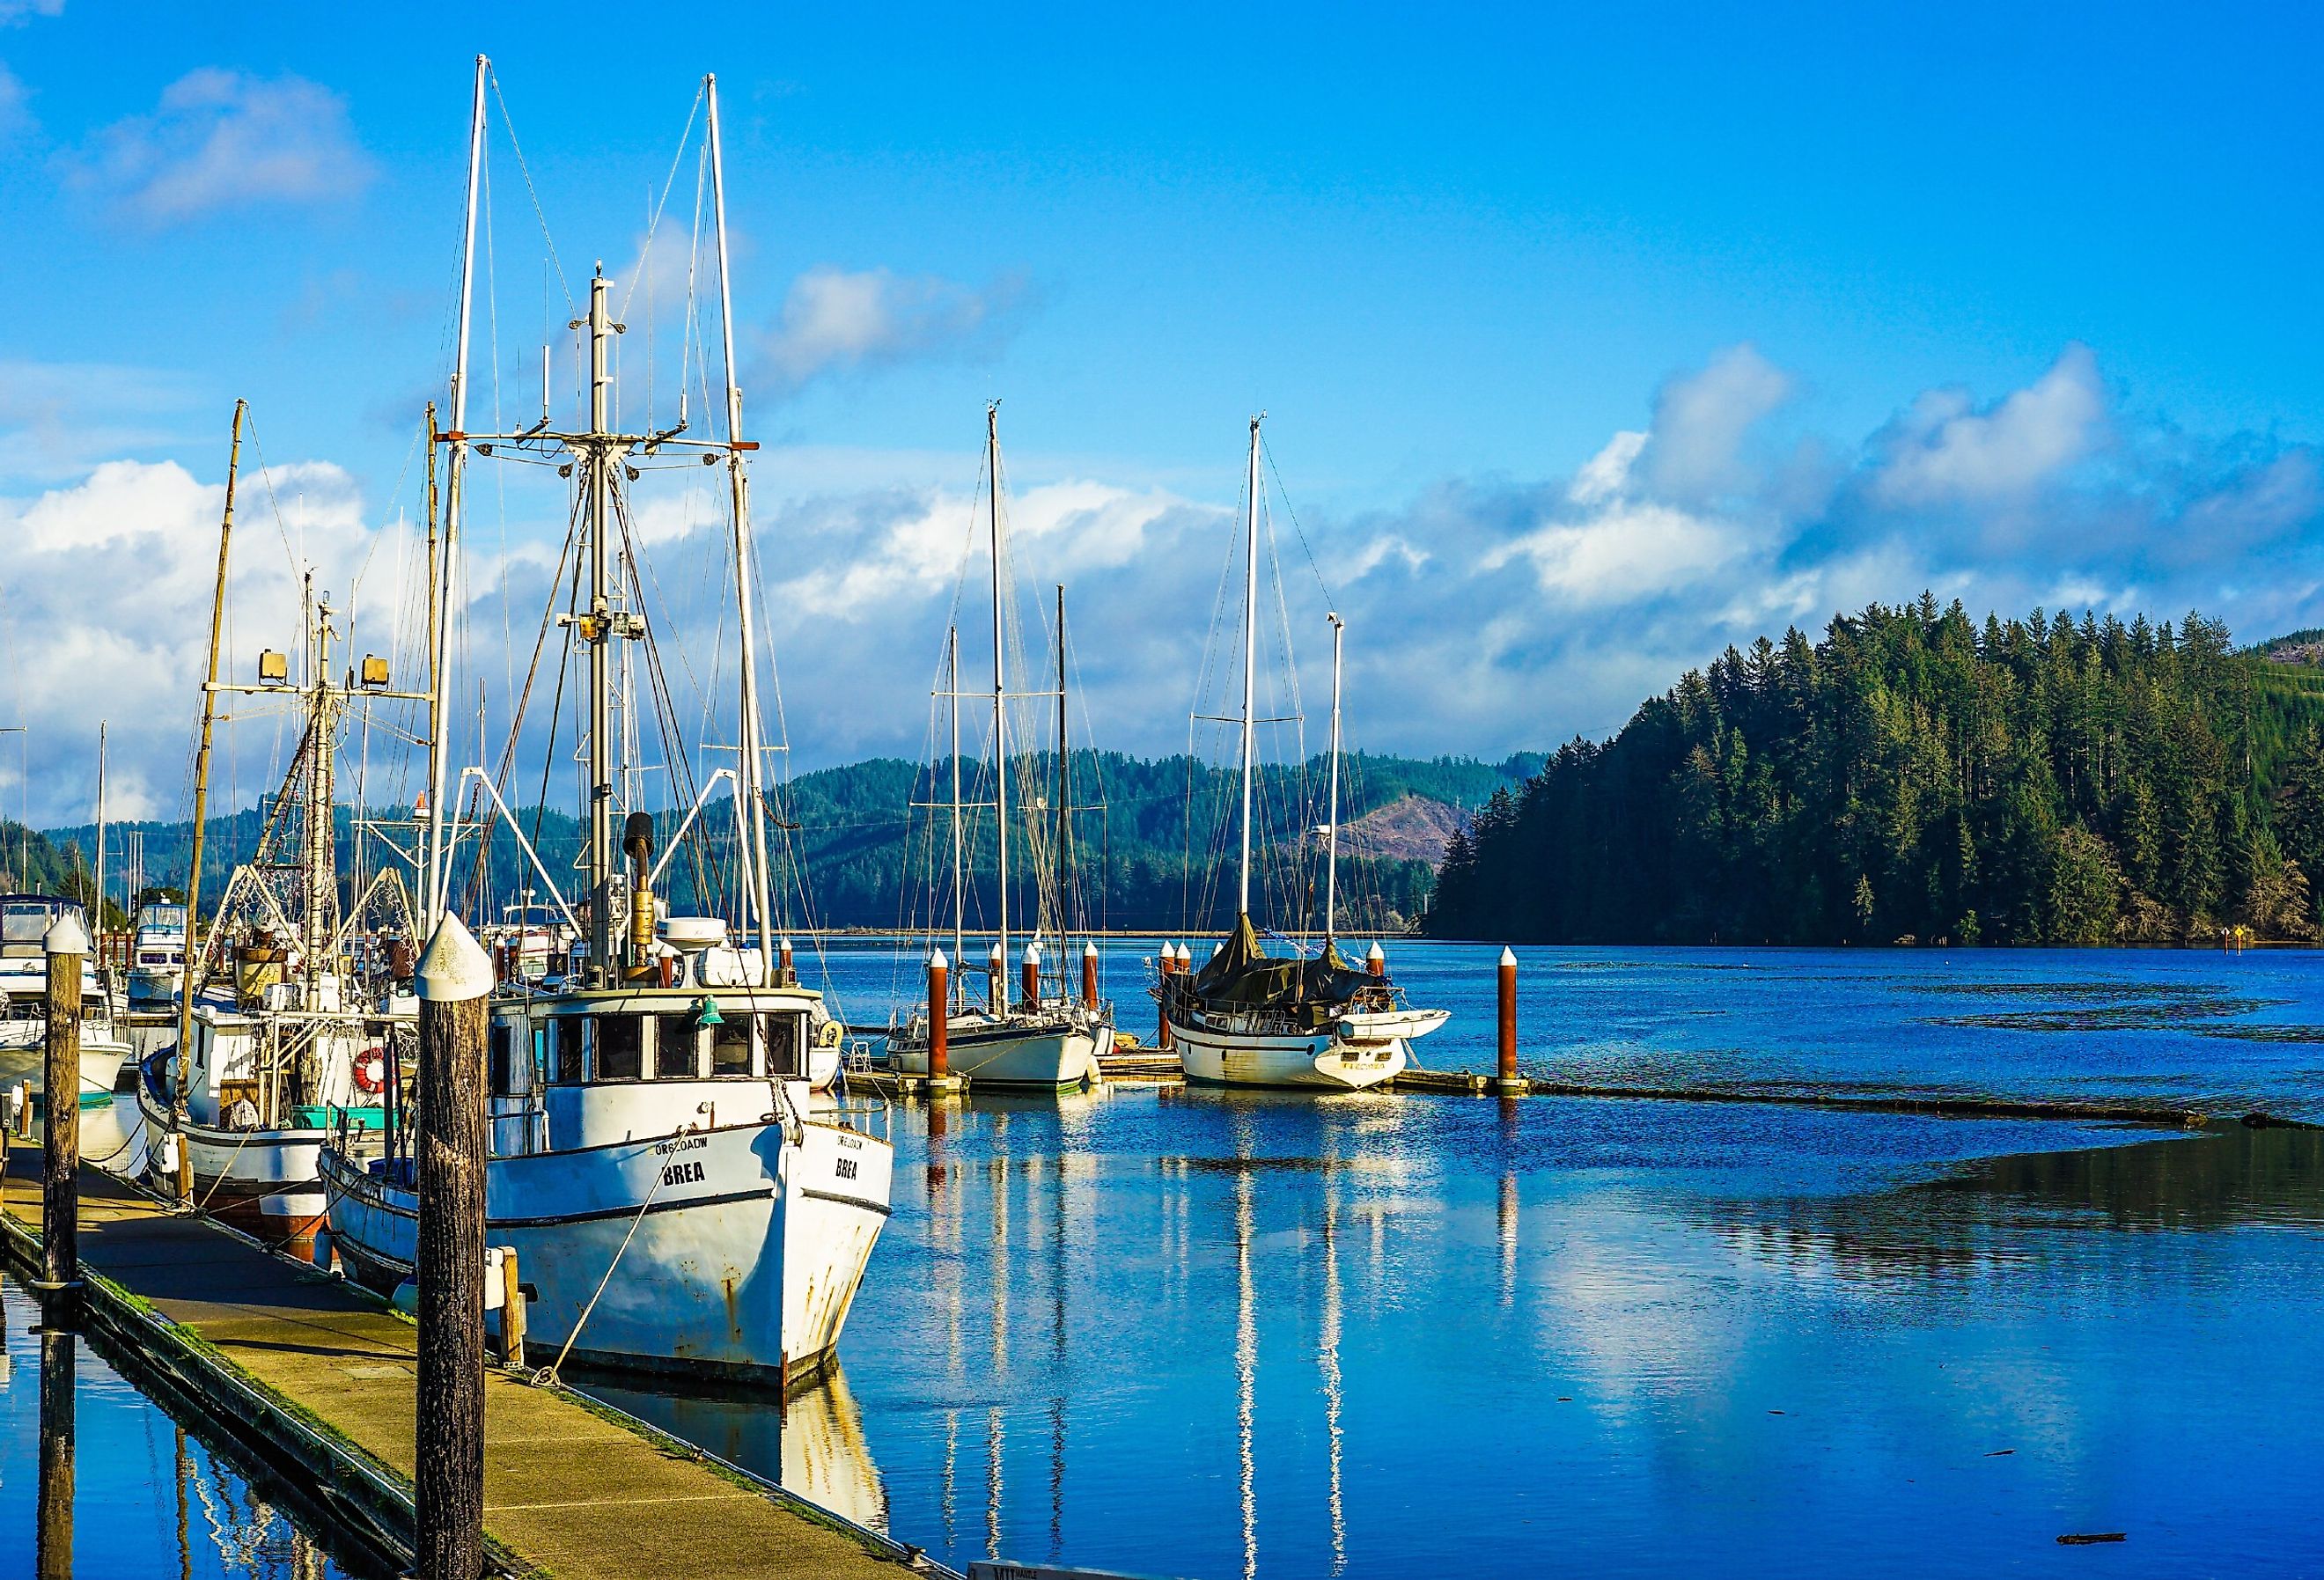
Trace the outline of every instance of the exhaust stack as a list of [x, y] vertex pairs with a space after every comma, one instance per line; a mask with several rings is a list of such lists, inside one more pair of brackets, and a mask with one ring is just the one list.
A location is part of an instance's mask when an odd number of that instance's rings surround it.
[[630, 958], [625, 976], [632, 981], [654, 975], [652, 954], [655, 930], [655, 907], [650, 882], [654, 851], [654, 823], [650, 814], [636, 810], [626, 817], [622, 846], [632, 865], [629, 948]]

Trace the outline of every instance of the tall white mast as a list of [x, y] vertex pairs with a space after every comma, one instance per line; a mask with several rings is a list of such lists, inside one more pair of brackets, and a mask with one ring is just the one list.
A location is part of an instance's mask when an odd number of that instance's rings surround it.
[[729, 471], [741, 654], [740, 677], [740, 785], [748, 815], [748, 845], [745, 864], [764, 980], [770, 980], [775, 956], [764, 801], [761, 790], [762, 755], [757, 687], [752, 546], [741, 430], [741, 393], [736, 380], [725, 202], [723, 180], [723, 146], [715, 74], [706, 77], [708, 137], [719, 273]]
[[480, 53], [475, 59], [455, 369], [450, 386], [450, 427], [444, 526], [436, 580], [429, 594], [435, 609], [435, 648], [430, 656], [428, 758], [429, 801], [425, 851], [428, 864], [420, 932], [427, 937], [446, 909], [449, 860], [444, 818], [448, 768], [443, 702], [449, 670], [451, 590], [456, 583], [466, 448], [466, 411], [475, 233], [484, 134], [488, 58]]
[[996, 820], [998, 855], [998, 941], [1005, 974], [1009, 953], [1009, 872], [1008, 752], [1006, 734], [1001, 575], [1002, 538], [997, 428], [998, 401], [988, 404], [988, 474], [991, 559], [991, 585]]
[[1336, 929], [1336, 863], [1338, 835], [1337, 813], [1341, 762], [1341, 695], [1342, 653], [1344, 623], [1335, 612], [1326, 614], [1333, 628], [1333, 642], [1327, 806], [1326, 884], [1324, 940], [1327, 953], [1334, 938]]
[[[952, 809], [951, 823], [953, 905], [954, 942], [954, 961], [964, 961], [964, 854], [962, 809], [958, 631], [956, 624], [948, 630], [948, 697], [950, 700]], [[964, 967], [957, 975], [965, 978]]]
[[1247, 542], [1240, 753], [1240, 848], [1239, 911], [1242, 919], [1250, 916], [1250, 858], [1251, 854], [1254, 754], [1254, 685], [1258, 557], [1260, 425], [1264, 412], [1250, 419], [1250, 446], [1248, 462], [1246, 529]]
[[95, 882], [96, 898], [92, 919], [93, 930], [101, 938], [106, 925], [105, 915], [106, 851], [106, 721], [100, 720], [97, 777]]
[[619, 462], [616, 440], [611, 430], [609, 343], [613, 331], [607, 301], [609, 282], [599, 271], [591, 277], [588, 315], [588, 427], [584, 453], [589, 575], [588, 614], [580, 624], [588, 647], [586, 782], [586, 861], [589, 881], [590, 959], [601, 984], [613, 979], [618, 928], [613, 914], [614, 874], [617, 864], [612, 826], [613, 744], [611, 740], [611, 679], [607, 646], [614, 632], [609, 589], [607, 540], [615, 524], [613, 473]]

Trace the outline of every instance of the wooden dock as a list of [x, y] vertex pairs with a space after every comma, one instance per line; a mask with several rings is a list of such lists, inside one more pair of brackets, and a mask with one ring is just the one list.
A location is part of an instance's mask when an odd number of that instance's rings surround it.
[[[364, 1546], [410, 1564], [417, 1328], [371, 1297], [200, 1218], [181, 1215], [111, 1177], [83, 1168], [79, 1250], [87, 1286], [83, 1326], [158, 1368], [212, 1420], [238, 1428], [241, 1443], [299, 1484]], [[822, 1511], [727, 1464], [581, 1396], [493, 1370], [487, 1372], [485, 1526], [494, 1564], [504, 1575], [615, 1577], [870, 1576], [951, 1574], [912, 1550]], [[25, 1273], [38, 1270], [39, 1150], [17, 1144], [0, 1185], [0, 1252]]]

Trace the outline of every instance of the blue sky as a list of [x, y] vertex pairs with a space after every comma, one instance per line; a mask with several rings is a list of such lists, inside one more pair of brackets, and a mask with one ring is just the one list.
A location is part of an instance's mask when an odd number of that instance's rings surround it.
[[[0, 193], [12, 291], [0, 340], [0, 574], [15, 609], [9, 659], [43, 797], [107, 714], [151, 810], [177, 806], [224, 430], [234, 396], [250, 397], [286, 542], [334, 583], [396, 558], [395, 513], [417, 508], [410, 431], [446, 369], [471, 55], [489, 51], [567, 277], [630, 266], [706, 68], [725, 95], [740, 335], [790, 735], [801, 765], [918, 746], [986, 398], [1003, 396], [1024, 578], [1074, 582], [1093, 733], [1136, 751], [1182, 746], [1250, 410], [1263, 406], [1287, 494], [1349, 614], [1358, 738], [1378, 749], [1505, 751], [1616, 726], [1639, 698], [1732, 641], [1929, 586], [1982, 608], [2064, 602], [2173, 614], [2196, 603], [2249, 636], [2324, 619], [2313, 538], [2324, 395], [2312, 15], [2248, 7], [1454, 9], [886, 10], [699, 8], [664, 26], [624, 7], [427, 21], [408, 11], [0, 2]], [[543, 299], [540, 233], [495, 109], [493, 295], [506, 404], [533, 406]], [[491, 519], [480, 598], [525, 591], [562, 508], [520, 494]], [[290, 585], [281, 548], [239, 595], [254, 608]], [[1320, 604], [1292, 614], [1305, 655], [1322, 652]], [[468, 640], [503, 622], [480, 602]]]

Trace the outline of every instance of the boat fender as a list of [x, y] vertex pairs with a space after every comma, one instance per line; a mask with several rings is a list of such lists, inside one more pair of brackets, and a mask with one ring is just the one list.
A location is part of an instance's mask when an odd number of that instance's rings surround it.
[[366, 1094], [375, 1095], [383, 1091], [386, 1082], [386, 1067], [383, 1049], [374, 1046], [364, 1050], [355, 1061], [352, 1071], [353, 1082], [359, 1090]]

